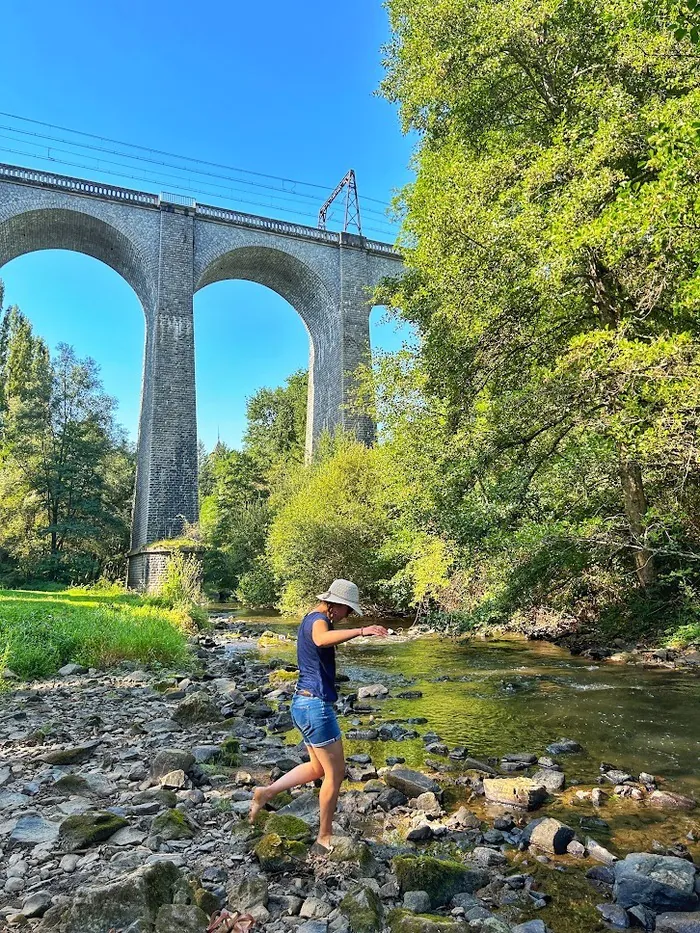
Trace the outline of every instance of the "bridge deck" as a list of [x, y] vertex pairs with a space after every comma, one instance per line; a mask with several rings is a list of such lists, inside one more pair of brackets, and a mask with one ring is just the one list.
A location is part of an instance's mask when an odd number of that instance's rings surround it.
[[400, 255], [391, 244], [367, 239], [351, 234], [322, 230], [309, 226], [199, 203], [195, 200], [179, 195], [155, 194], [53, 173], [0, 163], [0, 180], [74, 193], [78, 195], [113, 201], [140, 207], [158, 209], [164, 203], [173, 203], [194, 213], [205, 220], [261, 229], [280, 234], [336, 245], [342, 242], [363, 247], [371, 251], [393, 256], [400, 260]]

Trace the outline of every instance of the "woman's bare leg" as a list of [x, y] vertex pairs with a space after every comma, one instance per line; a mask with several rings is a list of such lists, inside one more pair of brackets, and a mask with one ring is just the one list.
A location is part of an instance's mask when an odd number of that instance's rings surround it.
[[342, 740], [338, 740], [326, 746], [312, 748], [323, 770], [324, 775], [319, 797], [320, 809], [320, 824], [317, 842], [324, 846], [329, 847], [332, 834], [332, 823], [341, 784], [345, 776], [345, 761]]
[[253, 822], [259, 811], [275, 796], [279, 793], [297, 786], [312, 782], [324, 776], [324, 770], [313, 748], [307, 747], [310, 758], [310, 762], [299, 765], [281, 777], [271, 785], [265, 787], [261, 786], [254, 787], [253, 798], [249, 814], [249, 821]]

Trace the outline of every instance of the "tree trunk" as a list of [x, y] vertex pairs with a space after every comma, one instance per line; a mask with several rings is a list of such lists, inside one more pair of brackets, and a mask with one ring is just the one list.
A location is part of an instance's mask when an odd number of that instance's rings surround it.
[[637, 577], [641, 588], [647, 588], [656, 580], [656, 567], [653, 553], [646, 545], [645, 535], [646, 530], [645, 518], [648, 507], [644, 488], [641, 467], [637, 461], [627, 459], [621, 455], [619, 470], [623, 494], [625, 512], [629, 525], [633, 547], [633, 555]]

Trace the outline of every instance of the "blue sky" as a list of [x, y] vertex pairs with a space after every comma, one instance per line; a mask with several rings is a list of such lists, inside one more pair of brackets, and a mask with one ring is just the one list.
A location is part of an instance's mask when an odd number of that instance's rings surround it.
[[[388, 39], [387, 16], [378, 0], [357, 0], [351, 6], [310, 0], [301, 5], [272, 0], [253, 5], [210, 0], [201, 3], [123, 0], [109, 5], [67, 0], [60, 4], [37, 0], [29, 17], [25, 1], [4, 0], [2, 22], [4, 61], [0, 111], [50, 124], [207, 161], [321, 185], [320, 189], [284, 187], [310, 195], [305, 201], [273, 199], [264, 188], [237, 184], [236, 200], [226, 200], [223, 187], [204, 187], [201, 175], [184, 179], [199, 200], [313, 224], [312, 215], [348, 168], [355, 168], [368, 237], [391, 240], [396, 228], [381, 216], [382, 206], [409, 179], [411, 141], [402, 136], [395, 108], [374, 94], [382, 75], [380, 46]], [[45, 251], [22, 256], [0, 269], [8, 303], [18, 303], [52, 347], [62, 340], [99, 362], [106, 390], [119, 399], [118, 418], [135, 438], [138, 415], [143, 345], [143, 313], [132, 290], [115, 272], [91, 258], [62, 251]], [[195, 297], [199, 434], [209, 448], [219, 435], [228, 443], [238, 443], [244, 424], [245, 398], [262, 385], [279, 385], [289, 373], [308, 364], [308, 337], [296, 312], [276, 294], [252, 283], [232, 281], [210, 285]], [[80, 141], [126, 153], [124, 148], [0, 115], [0, 161], [34, 166], [148, 190], [173, 190], [168, 167], [157, 167], [158, 157], [141, 151], [150, 164], [80, 147]], [[407, 335], [377, 310], [372, 315], [373, 347], [393, 350]]]

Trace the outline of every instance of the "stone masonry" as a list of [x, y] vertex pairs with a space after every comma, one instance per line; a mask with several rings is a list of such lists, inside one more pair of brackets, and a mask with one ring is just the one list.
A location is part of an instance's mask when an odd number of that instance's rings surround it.
[[67, 249], [85, 253], [111, 266], [132, 286], [144, 309], [146, 332], [129, 584], [140, 589], [146, 586], [148, 557], [141, 551], [148, 543], [180, 535], [185, 523], [197, 520], [197, 445], [193, 294], [208, 284], [227, 279], [249, 279], [275, 290], [295, 308], [306, 326], [310, 344], [307, 434], [307, 456], [323, 431], [344, 427], [369, 444], [373, 436], [373, 424], [349, 408], [356, 366], [370, 358], [369, 323], [373, 290], [383, 278], [401, 273], [401, 258], [390, 246], [347, 233], [336, 233], [204, 205], [178, 196], [158, 195], [0, 164], [0, 268], [15, 257], [41, 249]]

